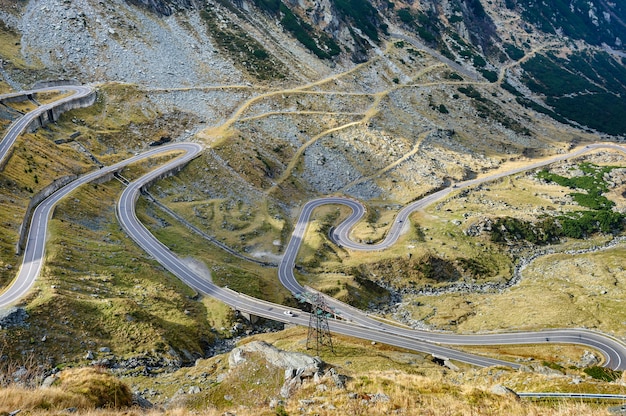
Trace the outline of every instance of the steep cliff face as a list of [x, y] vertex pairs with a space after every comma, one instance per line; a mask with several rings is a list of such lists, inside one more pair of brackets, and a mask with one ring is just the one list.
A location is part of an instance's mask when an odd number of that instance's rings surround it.
[[241, 81], [240, 72], [234, 67], [233, 62], [219, 54], [214, 40], [196, 11], [186, 13], [181, 11], [169, 16], [164, 13], [175, 12], [174, 6], [192, 5], [190, 0], [184, 0], [178, 3], [153, 2], [154, 9], [150, 13], [147, 8], [128, 4], [125, 0], [114, 0], [107, 2], [84, 0], [65, 2], [54, 0], [31, 0], [25, 8], [18, 23], [18, 28], [21, 33], [21, 53], [28, 64], [42, 65], [50, 71], [64, 77], [73, 76], [84, 82], [97, 81], [120, 81], [160, 87], [192, 85]]
[[453, 8], [461, 11], [462, 20], [469, 33], [469, 40], [475, 45], [479, 46], [485, 54], [493, 54], [497, 49], [497, 45], [501, 42], [496, 26], [491, 17], [485, 10], [482, 4], [479, 0], [453, 0]]

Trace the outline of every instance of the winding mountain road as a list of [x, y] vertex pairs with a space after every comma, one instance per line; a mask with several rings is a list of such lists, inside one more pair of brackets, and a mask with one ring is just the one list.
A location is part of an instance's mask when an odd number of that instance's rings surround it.
[[[534, 332], [524, 332], [466, 335], [414, 330], [385, 323], [372, 318], [365, 313], [331, 298], [326, 299], [336, 310], [341, 311], [342, 320], [329, 320], [330, 331], [445, 357], [479, 366], [501, 365], [518, 369], [520, 364], [482, 357], [452, 349], [441, 345], [489, 345], [557, 343], [586, 345], [601, 352], [604, 357], [604, 365], [616, 369], [626, 369], [626, 346], [615, 338], [593, 331], [581, 329], [557, 329]], [[212, 296], [236, 309], [274, 320], [308, 325], [309, 315], [297, 310], [292, 310], [294, 316], [285, 316], [283, 306], [255, 299], [215, 285], [199, 276], [148, 231], [135, 215], [135, 203], [140, 194], [142, 188], [169, 169], [174, 169], [179, 163], [175, 160], [131, 183], [121, 195], [117, 210], [120, 223], [132, 239], [167, 269], [188, 285], [201, 293]], [[296, 257], [313, 210], [323, 204], [345, 204], [353, 209], [353, 214], [338, 227], [334, 235], [341, 244], [348, 247], [353, 244], [347, 237], [349, 228], [361, 218], [365, 211], [363, 206], [355, 200], [338, 197], [328, 197], [310, 201], [304, 206], [282, 260], [279, 265], [279, 278], [282, 284], [296, 295], [306, 291], [297, 281], [293, 273]], [[429, 196], [408, 206], [398, 214], [407, 220], [410, 213], [448, 194], [452, 190], [448, 189]], [[374, 246], [356, 245], [357, 249], [383, 249], [395, 243], [403, 228], [402, 223], [396, 221], [383, 243]], [[511, 174], [507, 172], [458, 184], [456, 188], [469, 186]], [[534, 168], [568, 158], [564, 155], [531, 165]], [[569, 157], [580, 155], [592, 149], [590, 147], [571, 153]], [[626, 151], [619, 146], [594, 144], [593, 148], [611, 147]], [[513, 172], [520, 172], [526, 169], [520, 169]]]
[[[236, 309], [270, 319], [307, 326], [310, 317], [304, 312], [250, 297], [215, 285], [198, 275], [164, 245], [155, 238], [138, 219], [135, 212], [135, 205], [143, 187], [171, 171], [187, 163], [200, 154], [204, 147], [195, 143], [174, 143], [151, 150], [118, 163], [87, 174], [64, 187], [43, 201], [34, 212], [22, 265], [16, 278], [0, 296], [0, 308], [7, 307], [22, 298], [33, 285], [41, 269], [45, 253], [45, 241], [48, 222], [56, 203], [80, 186], [100, 177], [111, 174], [134, 162], [173, 152], [181, 152], [179, 156], [129, 184], [122, 193], [116, 211], [120, 224], [134, 241], [168, 270], [195, 290], [218, 299]], [[626, 347], [617, 339], [592, 331], [576, 329], [564, 329], [530, 332], [471, 335], [460, 335], [413, 330], [388, 324], [374, 319], [361, 311], [329, 298], [335, 308], [341, 312], [342, 320], [329, 320], [330, 329], [334, 332], [437, 355], [483, 367], [498, 365], [518, 368], [519, 364], [474, 355], [443, 346], [440, 344], [459, 345], [532, 344], [545, 342], [582, 344], [599, 350], [604, 356], [604, 365], [616, 369], [626, 369]], [[541, 166], [581, 154], [593, 148], [609, 147], [624, 151], [622, 147], [614, 145], [593, 145], [575, 152], [537, 163], [519, 169], [461, 183], [428, 196], [409, 205], [400, 211], [385, 240], [377, 245], [365, 245], [354, 242], [349, 238], [350, 229], [363, 216], [365, 209], [359, 202], [350, 199], [337, 197], [316, 199], [305, 204], [279, 267], [279, 279], [292, 293], [301, 293], [306, 290], [298, 284], [293, 273], [296, 258], [313, 209], [325, 204], [345, 204], [353, 210], [352, 214], [333, 231], [333, 240], [352, 250], [382, 250], [395, 243], [405, 226], [410, 213], [427, 205], [457, 189]], [[287, 309], [293, 312], [292, 317], [283, 313]], [[6, 147], [0, 157], [4, 157], [10, 147]]]
[[0, 101], [7, 98], [25, 95], [33, 95], [38, 93], [58, 91], [70, 91], [74, 93], [51, 103], [39, 106], [35, 109], [27, 113], [10, 125], [9, 129], [0, 143], [0, 166], [3, 166], [17, 137], [26, 129], [34, 119], [52, 109], [68, 102], [74, 101], [89, 95], [94, 91], [90, 86], [74, 85], [62, 85], [64, 86], [49, 87], [40, 89], [0, 95]]
[[49, 220], [57, 203], [79, 187], [101, 177], [112, 174], [122, 169], [128, 165], [151, 157], [160, 156], [173, 151], [180, 151], [187, 152], [185, 158], [181, 158], [181, 163], [185, 163], [188, 157], [195, 157], [203, 147], [196, 144], [184, 143], [166, 146], [137, 155], [118, 163], [92, 172], [82, 176], [57, 191], [40, 203], [36, 208], [33, 213], [21, 267], [16, 277], [7, 289], [0, 294], [0, 308], [4, 308], [16, 302], [24, 296], [33, 285], [41, 269], [45, 255], [45, 245]]
[[[352, 209], [352, 213], [331, 232], [331, 238], [342, 247], [359, 251], [382, 250], [394, 245], [406, 227], [410, 214], [427, 206], [456, 190], [476, 185], [521, 172], [542, 167], [556, 162], [579, 156], [595, 149], [612, 149], [626, 153], [626, 148], [613, 144], [593, 144], [577, 150], [518, 168], [480, 178], [457, 183], [452, 187], [441, 190], [412, 203], [401, 209], [383, 241], [377, 244], [361, 244], [350, 239], [350, 231], [361, 219], [365, 213], [365, 207], [357, 201], [342, 197], [332, 197], [315, 199], [305, 204], [295, 225], [294, 231], [279, 265], [279, 281], [295, 295], [308, 291], [298, 283], [294, 274], [295, 260], [314, 209], [326, 204], [344, 205]], [[604, 365], [616, 369], [626, 369], [626, 346], [620, 340], [598, 332], [584, 329], [556, 329], [533, 332], [528, 331], [522, 332], [464, 335], [408, 329], [386, 323], [371, 317], [367, 313], [326, 296], [326, 302], [340, 313], [341, 317], [364, 327], [377, 329], [386, 333], [428, 342], [451, 345], [490, 345], [558, 343], [587, 345], [600, 351], [604, 357]], [[517, 366], [508, 362], [508, 366]], [[460, 360], [470, 362], [465, 359]]]

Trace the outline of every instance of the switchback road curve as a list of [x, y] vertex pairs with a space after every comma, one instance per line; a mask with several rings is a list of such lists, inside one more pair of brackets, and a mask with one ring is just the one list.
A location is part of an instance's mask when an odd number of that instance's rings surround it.
[[[143, 187], [170, 171], [190, 161], [202, 151], [202, 146], [192, 143], [176, 143], [155, 149], [85, 175], [55, 193], [41, 203], [35, 210], [22, 264], [18, 275], [7, 290], [0, 295], [0, 307], [5, 307], [19, 300], [32, 286], [41, 268], [44, 255], [47, 224], [56, 203], [78, 187], [90, 181], [119, 170], [131, 163], [171, 152], [182, 152], [183, 154], [130, 184], [122, 193], [116, 212], [121, 225], [132, 239], [167, 269], [195, 290], [218, 299], [236, 309], [270, 319], [307, 326], [310, 319], [306, 313], [292, 309], [293, 316], [286, 315], [284, 306], [249, 297], [215, 285], [198, 275], [152, 235], [138, 220], [135, 213], [135, 203]], [[552, 342], [575, 343], [583, 344], [600, 350], [605, 357], [605, 365], [617, 369], [624, 368], [626, 353], [623, 344], [614, 339], [592, 331], [576, 330], [557, 330], [534, 332], [465, 336], [412, 330], [389, 325], [373, 319], [364, 313], [334, 300], [345, 320], [329, 320], [330, 329], [335, 332], [450, 358], [483, 367], [501, 365], [517, 368], [519, 364], [477, 356], [445, 347], [439, 344], [473, 345], [486, 344], [510, 344]], [[293, 275], [293, 268], [298, 250], [312, 211], [317, 206], [328, 203], [343, 203], [352, 207], [353, 215], [342, 225], [346, 228], [345, 234], [339, 226], [334, 234], [336, 241], [347, 246], [353, 243], [346, 238], [349, 228], [363, 215], [364, 209], [358, 202], [344, 198], [326, 198], [312, 201], [305, 205], [279, 268], [280, 281], [296, 294], [303, 291]], [[385, 249], [385, 244], [392, 245], [397, 237], [388, 237], [374, 249]], [[437, 198], [430, 196], [414, 204], [429, 203]], [[406, 220], [410, 212], [405, 208], [398, 216]], [[402, 229], [402, 222], [394, 225], [398, 236]], [[461, 187], [480, 182], [469, 181], [456, 186]], [[372, 246], [358, 245], [356, 249], [372, 249]], [[438, 197], [446, 196], [451, 190], [443, 190]]]
[[[604, 355], [604, 365], [616, 369], [626, 368], [626, 348], [619, 340], [597, 332], [579, 329], [560, 329], [535, 332], [525, 332], [472, 335], [459, 335], [415, 330], [387, 324], [371, 318], [363, 312], [331, 298], [329, 300], [345, 320], [329, 320], [331, 331], [359, 338], [363, 338], [417, 351], [425, 352], [481, 366], [501, 365], [518, 368], [519, 364], [464, 353], [441, 345], [487, 345], [555, 343], [582, 344], [598, 350]], [[178, 162], [174, 161], [131, 183], [122, 193], [117, 209], [118, 217], [121, 224], [131, 238], [167, 269], [197, 291], [214, 297], [236, 309], [272, 319], [306, 325], [309, 319], [307, 314], [297, 310], [292, 318], [284, 314], [285, 307], [249, 297], [215, 285], [199, 276], [150, 233], [137, 218], [135, 212], [135, 203], [139, 196], [142, 188], [169, 169], [173, 169]], [[360, 219], [365, 210], [360, 203], [346, 198], [332, 197], [309, 201], [304, 207], [279, 267], [279, 279], [293, 293], [301, 293], [306, 290], [296, 281], [293, 271], [296, 256], [313, 210], [320, 205], [341, 203], [350, 206]], [[469, 186], [480, 181], [469, 181], [456, 187]], [[390, 245], [396, 241], [388, 238], [383, 242]], [[343, 241], [338, 233], [337, 237], [342, 244], [350, 241]], [[505, 173], [482, 180], [491, 180]], [[427, 197], [428, 204], [436, 199]], [[554, 163], [553, 158], [543, 164]], [[407, 217], [411, 213], [403, 210]]]
[[[431, 194], [404, 207], [393, 222], [384, 240], [377, 244], [363, 244], [350, 239], [350, 231], [361, 219], [365, 213], [365, 207], [359, 202], [352, 199], [341, 197], [320, 198], [307, 202], [303, 207], [279, 267], [279, 280], [291, 293], [298, 294], [308, 291], [297, 282], [294, 274], [295, 260], [314, 209], [326, 204], [345, 205], [352, 210], [351, 214], [331, 232], [331, 239], [341, 246], [352, 250], [365, 251], [386, 249], [395, 244], [399, 237], [406, 228], [410, 214], [425, 207], [457, 190], [525, 171], [538, 168], [560, 161], [579, 156], [594, 149], [611, 149], [626, 153], [626, 148], [613, 144], [593, 144], [574, 151], [508, 171], [458, 183], [450, 187]], [[593, 331], [582, 329], [556, 329], [533, 332], [522, 332], [467, 335], [461, 335], [408, 329], [388, 324], [373, 318], [364, 312], [342, 303], [331, 297], [326, 297], [327, 302], [345, 319], [368, 328], [376, 328], [391, 334], [448, 345], [491, 345], [514, 344], [566, 343], [587, 345], [600, 351], [604, 357], [604, 365], [616, 369], [626, 369], [626, 348], [622, 342], [610, 336]]]
[[74, 93], [51, 103], [39, 106], [34, 110], [29, 112], [10, 125], [9, 129], [0, 143], [0, 166], [3, 166], [17, 137], [26, 129], [34, 119], [52, 109], [68, 102], [74, 101], [87, 96], [93, 92], [92, 88], [88, 86], [72, 85], [62, 85], [64, 86], [49, 87], [40, 89], [21, 92], [20, 93], [0, 95], [0, 100], [6, 98], [13, 96], [32, 95], [45, 92], [62, 91], [70, 91]]
[[[116, 212], [120, 223], [126, 232], [139, 246], [179, 279], [200, 293], [211, 296], [238, 310], [274, 320], [307, 326], [309, 322], [309, 315], [300, 310], [287, 308], [281, 305], [259, 300], [216, 285], [199, 275], [155, 237], [149, 231], [136, 217], [135, 204], [141, 193], [141, 189], [169, 170], [174, 169], [182, 163], [180, 159], [176, 159], [129, 184], [120, 197]], [[375, 326], [368, 327], [341, 320], [329, 320], [330, 331], [359, 338], [388, 344], [416, 351], [430, 353], [482, 367], [499, 365], [516, 368], [520, 365], [510, 362], [482, 357], [448, 348], [429, 341], [427, 333], [421, 334], [421, 339], [417, 337], [409, 337]], [[292, 316], [285, 315], [285, 310], [291, 310]], [[188, 143], [180, 143], [179, 145], [191, 145]]]

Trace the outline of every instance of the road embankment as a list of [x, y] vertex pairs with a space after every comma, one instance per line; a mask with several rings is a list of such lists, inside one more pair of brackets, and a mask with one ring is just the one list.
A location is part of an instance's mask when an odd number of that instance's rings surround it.
[[82, 97], [78, 97], [55, 106], [48, 110], [42, 113], [39, 117], [35, 117], [27, 127], [28, 132], [32, 132], [45, 125], [51, 122], [56, 122], [63, 113], [74, 109], [88, 107], [95, 103], [97, 95], [94, 89], [90, 93]]

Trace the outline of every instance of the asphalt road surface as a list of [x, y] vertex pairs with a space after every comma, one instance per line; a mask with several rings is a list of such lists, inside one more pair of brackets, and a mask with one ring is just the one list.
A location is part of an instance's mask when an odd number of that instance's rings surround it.
[[12, 96], [19, 95], [33, 94], [45, 92], [58, 91], [73, 91], [72, 95], [64, 97], [52, 103], [40, 106], [25, 115], [10, 125], [9, 129], [0, 143], [0, 166], [3, 166], [6, 157], [10, 154], [9, 152], [14, 143], [17, 138], [32, 121], [39, 116], [49, 110], [62, 104], [87, 96], [92, 92], [92, 88], [87, 86], [81, 86], [63, 85], [65, 86], [50, 87], [13, 94], [8, 94], [0, 95], [0, 99]]
[[[16, 278], [0, 296], [0, 308], [14, 304], [28, 292], [40, 272], [45, 253], [45, 241], [48, 221], [54, 209], [55, 204], [78, 187], [100, 177], [113, 173], [134, 162], [170, 152], [178, 152], [182, 155], [170, 161], [128, 185], [123, 192], [117, 207], [117, 214], [121, 225], [132, 239], [168, 270], [197, 291], [216, 298], [238, 310], [274, 320], [307, 326], [310, 317], [304, 312], [250, 297], [215, 285], [198, 275], [157, 239], [140, 223], [135, 214], [135, 204], [143, 187], [160, 177], [195, 158], [204, 149], [197, 143], [175, 143], [155, 149], [85, 175], [64, 187], [42, 202], [34, 211], [22, 266]], [[437, 355], [483, 367], [501, 365], [517, 368], [519, 364], [464, 353], [441, 345], [480, 345], [546, 343], [570, 343], [587, 345], [600, 351], [604, 356], [606, 366], [616, 369], [626, 369], [626, 347], [618, 340], [598, 332], [576, 329], [558, 329], [545, 331], [471, 335], [463, 335], [415, 330], [389, 324], [372, 318], [365, 313], [327, 297], [332, 307], [340, 314], [341, 319], [329, 319], [330, 331], [413, 350]], [[625, 151], [622, 147], [614, 145], [594, 145], [573, 153], [515, 170], [480, 179], [460, 183], [451, 188], [440, 191], [411, 204], [400, 211], [385, 240], [377, 245], [364, 245], [350, 240], [349, 231], [365, 212], [361, 204], [351, 199], [335, 197], [316, 199], [305, 204], [279, 267], [279, 279], [293, 293], [301, 293], [306, 290], [296, 281], [293, 271], [296, 256], [313, 210], [322, 204], [345, 204], [352, 208], [353, 214], [333, 231], [333, 239], [344, 247], [355, 250], [382, 250], [395, 243], [405, 226], [410, 213], [427, 205], [456, 189], [473, 185], [517, 172], [535, 168], [584, 153], [592, 148], [610, 147]]]
[[[407, 226], [408, 219], [411, 213], [422, 209], [436, 201], [445, 197], [453, 191], [468, 187], [532, 169], [536, 169], [553, 163], [581, 155], [594, 149], [606, 148], [626, 152], [626, 148], [613, 144], [593, 144], [575, 151], [511, 170], [455, 184], [451, 187], [438, 191], [408, 205], [399, 211], [384, 240], [377, 244], [367, 245], [350, 240], [350, 231], [361, 219], [365, 213], [365, 207], [360, 203], [352, 199], [341, 197], [320, 198], [307, 202], [303, 207], [279, 267], [279, 280], [288, 290], [297, 295], [310, 290], [301, 286], [294, 276], [295, 260], [314, 209], [327, 204], [344, 205], [349, 207], [353, 212], [331, 232], [331, 239], [340, 246], [351, 250], [366, 251], [387, 249], [395, 243]], [[601, 333], [584, 329], [556, 329], [533, 332], [523, 332], [463, 335], [409, 329], [389, 324], [371, 317], [364, 312], [342, 303], [331, 297], [325, 297], [327, 303], [344, 319], [368, 328], [375, 328], [388, 333], [432, 343], [452, 345], [490, 345], [560, 343], [585, 345], [596, 349], [602, 353], [605, 360], [603, 365], [616, 369], [626, 369], [626, 348], [621, 341]]]
[[[561, 343], [586, 345], [600, 351], [604, 357], [604, 365], [616, 369], [626, 368], [626, 347], [619, 340], [597, 332], [581, 329], [558, 329], [535, 332], [522, 332], [470, 335], [461, 335], [415, 330], [388, 324], [372, 318], [365, 313], [328, 297], [329, 304], [340, 313], [341, 319], [329, 319], [330, 331], [445, 357], [479, 366], [503, 365], [518, 368], [519, 364], [467, 354], [441, 345], [487, 345]], [[199, 276], [158, 240], [139, 222], [135, 214], [135, 202], [139, 196], [141, 188], [168, 170], [176, 167], [178, 162], [174, 161], [132, 183], [124, 190], [118, 205], [118, 218], [129, 236], [147, 252], [171, 272], [197, 291], [214, 297], [239, 310], [251, 313], [262, 317], [304, 325], [308, 324], [308, 315], [301, 311], [290, 309], [293, 316], [284, 315], [285, 308], [280, 305], [258, 300], [217, 286]], [[364, 212], [362, 205], [351, 199], [330, 197], [314, 200], [305, 204], [279, 267], [279, 278], [282, 284], [295, 294], [300, 294], [307, 290], [296, 281], [293, 271], [296, 256], [313, 210], [320, 205], [343, 203], [353, 208], [353, 214], [347, 221], [357, 221]], [[399, 222], [397, 227], [377, 249], [383, 249], [394, 243], [402, 229]], [[430, 196], [411, 205], [413, 210], [438, 198]], [[340, 244], [348, 246], [351, 240], [342, 240], [344, 233], [338, 231], [335, 235]], [[457, 185], [457, 188], [479, 183], [475, 180]], [[405, 208], [400, 214], [408, 218], [410, 211]], [[502, 173], [483, 180], [490, 180], [507, 174]], [[439, 192], [440, 197], [447, 195], [449, 190]], [[553, 160], [542, 162], [548, 165]]]
[[116, 164], [86, 174], [75, 180], [48, 197], [37, 206], [33, 213], [21, 267], [16, 277], [7, 289], [0, 294], [0, 309], [15, 303], [25, 295], [34, 283], [41, 269], [45, 255], [45, 245], [49, 220], [57, 203], [79, 187], [94, 180], [118, 171], [130, 164], [141, 160], [174, 151], [179, 151], [198, 154], [201, 149], [200, 145], [187, 143], [164, 146], [132, 157]]

